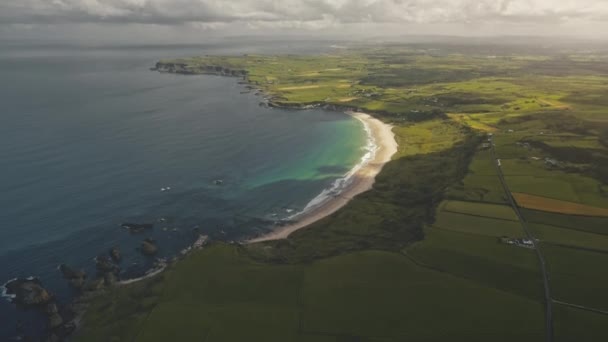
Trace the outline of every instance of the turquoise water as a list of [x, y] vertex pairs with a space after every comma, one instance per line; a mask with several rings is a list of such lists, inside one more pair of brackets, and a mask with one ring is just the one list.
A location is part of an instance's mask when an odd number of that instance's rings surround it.
[[[359, 162], [367, 139], [360, 122], [344, 114], [315, 110], [293, 111], [260, 107], [259, 98], [252, 94], [240, 94], [245, 90], [235, 79], [210, 76], [185, 76], [155, 73], [147, 69], [159, 58], [190, 55], [256, 52], [259, 47], [213, 47], [60, 49], [26, 48], [4, 49], [0, 54], [0, 102], [2, 106], [0, 135], [0, 283], [15, 277], [36, 276], [65, 303], [73, 294], [55, 268], [63, 262], [94, 273], [93, 257], [119, 245], [125, 258], [121, 265], [123, 279], [140, 275], [154, 261], [141, 256], [135, 249], [141, 240], [149, 236], [157, 240], [160, 248], [159, 257], [171, 257], [195, 240], [200, 232], [216, 239], [231, 240], [260, 234], [272, 228], [268, 221], [287, 217], [304, 208], [311, 200]], [[10, 336], [18, 319], [30, 322], [32, 331], [40, 330], [43, 318], [32, 311], [21, 311], [3, 299], [0, 304], [0, 341]], [[119, 226], [123, 222], [155, 222], [155, 229], [140, 235], [131, 235]], [[288, 47], [274, 46], [275, 52], [290, 52]], [[225, 181], [221, 186], [213, 183], [218, 179]], [[170, 191], [159, 191], [170, 186]]]

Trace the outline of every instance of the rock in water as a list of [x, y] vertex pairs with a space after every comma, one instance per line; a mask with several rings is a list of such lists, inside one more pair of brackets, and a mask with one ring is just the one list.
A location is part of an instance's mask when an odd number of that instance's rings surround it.
[[142, 242], [141, 247], [141, 251], [144, 255], [149, 256], [153, 256], [158, 252], [158, 248], [156, 245], [155, 241], [149, 238], [147, 238]]
[[71, 286], [78, 290], [82, 289], [85, 284], [85, 278], [73, 278], [68, 281]]
[[62, 273], [64, 278], [69, 280], [71, 279], [82, 278], [86, 278], [86, 274], [84, 271], [80, 270], [75, 270], [65, 264], [59, 265], [59, 269]]
[[7, 292], [7, 294], [15, 296], [15, 302], [27, 306], [40, 306], [49, 303], [53, 298], [51, 294], [44, 288], [43, 288], [40, 280], [36, 278], [29, 278], [27, 279], [16, 279], [10, 282], [5, 285]]
[[50, 329], [54, 329], [60, 327], [64, 322], [63, 318], [62, 317], [59, 313], [59, 311], [56, 304], [55, 303], [51, 303], [47, 305], [46, 312], [48, 316], [48, 328]]
[[120, 262], [122, 258], [121, 255], [121, 253], [118, 247], [115, 247], [111, 248], [109, 253], [112, 260], [116, 263]]
[[127, 223], [123, 223], [121, 226], [126, 229], [127, 229], [133, 234], [141, 233], [148, 229], [152, 229], [153, 228], [153, 224], [145, 224]]
[[108, 257], [104, 255], [100, 255], [95, 258], [97, 270], [103, 273], [118, 273], [120, 269], [117, 265], [113, 264], [109, 257]]

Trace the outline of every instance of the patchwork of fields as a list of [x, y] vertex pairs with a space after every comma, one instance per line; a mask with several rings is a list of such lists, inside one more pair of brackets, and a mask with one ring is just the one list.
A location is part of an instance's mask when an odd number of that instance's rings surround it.
[[[512, 195], [520, 208], [525, 208], [522, 212], [547, 264], [554, 310], [553, 317], [555, 340], [565, 341], [576, 340], [575, 331], [596, 341], [604, 332], [595, 322], [606, 322], [606, 317], [597, 312], [608, 312], [608, 302], [605, 297], [608, 286], [608, 275], [605, 271], [608, 254], [608, 200], [603, 175], [591, 170], [602, 166], [602, 159], [607, 147], [600, 144], [597, 136], [571, 134], [549, 129], [553, 116], [545, 117], [540, 113], [534, 117], [534, 124], [526, 120], [481, 120], [477, 122], [494, 128], [483, 132], [492, 136], [491, 142], [498, 153], [495, 160], [486, 149], [480, 149], [471, 163], [469, 173], [461, 184], [453, 186], [448, 192], [449, 201], [440, 206], [436, 221], [428, 230], [443, 230], [476, 235], [475, 239], [465, 240], [469, 244], [483, 236], [499, 236], [516, 238], [525, 236], [521, 224], [506, 220], [514, 217], [504, 213], [512, 208], [503, 205], [498, 215], [497, 202]], [[421, 245], [429, 249], [429, 243], [441, 244], [441, 249], [446, 251], [456, 239], [440, 239], [430, 233]], [[496, 165], [502, 170], [508, 186], [513, 193], [505, 194], [498, 180]], [[575, 154], [590, 150], [599, 161], [566, 155], [563, 149]], [[500, 253], [503, 248], [519, 248], [494, 242], [496, 248], [481, 255], [487, 258]], [[513, 273], [512, 264], [501, 268], [518, 280], [526, 279], [524, 274]], [[456, 258], [452, 254], [434, 258], [436, 265]], [[588, 330], [579, 329], [582, 317], [589, 320]], [[459, 270], [465, 262], [460, 262], [449, 270]], [[483, 275], [490, 276], [493, 272], [484, 270]], [[509, 284], [507, 280], [501, 279], [501, 285]], [[513, 256], [510, 260], [513, 264], [517, 259]], [[537, 261], [534, 267], [538, 273]], [[511, 284], [511, 291], [517, 288]], [[475, 270], [482, 269], [476, 265]]]

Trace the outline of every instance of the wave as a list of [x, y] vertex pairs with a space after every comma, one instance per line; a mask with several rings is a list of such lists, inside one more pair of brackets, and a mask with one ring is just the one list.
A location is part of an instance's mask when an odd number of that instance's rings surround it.
[[2, 290], [1, 297], [4, 298], [5, 298], [10, 301], [16, 298], [16, 295], [7, 293], [8, 291], [7, 285], [11, 282], [12, 282], [18, 279], [16, 278], [15, 278], [8, 281], [2, 285]]
[[379, 147], [367, 122], [358, 118], [357, 119], [362, 123], [367, 136], [367, 142], [363, 149], [366, 153], [362, 157], [358, 163], [343, 176], [337, 179], [327, 188], [309, 202], [304, 209], [284, 219], [284, 221], [292, 221], [320, 207], [331, 199], [340, 195], [352, 182], [353, 178], [357, 172], [367, 165], [371, 161], [375, 158], [377, 152]]
[[[14, 294], [9, 294], [8, 291], [7, 285], [12, 282], [17, 280], [20, 278], [14, 278], [6, 282], [1, 286], [2, 290], [0, 297], [5, 298], [10, 302], [13, 302], [11, 301], [15, 299], [18, 297]], [[38, 279], [37, 277], [31, 276], [26, 278], [25, 279], [30, 281]]]

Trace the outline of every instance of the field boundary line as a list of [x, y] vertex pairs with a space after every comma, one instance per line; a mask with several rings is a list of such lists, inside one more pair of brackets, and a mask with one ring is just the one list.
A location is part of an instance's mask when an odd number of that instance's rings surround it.
[[492, 238], [497, 240], [501, 237], [499, 236], [487, 235], [471, 232], [467, 232], [455, 229], [443, 227], [437, 225], [433, 225], [428, 228], [431, 228], [444, 231], [448, 231], [457, 234], [472, 236], [487, 238]]
[[492, 219], [503, 221], [512, 222], [518, 222], [518, 219], [510, 219], [495, 217], [480, 215], [479, 215], [468, 213], [459, 212], [447, 209], [444, 209], [443, 212], [447, 212], [449, 213], [463, 215], [468, 216], [481, 218]]
[[587, 307], [580, 305], [565, 302], [557, 300], [554, 299], [553, 302], [560, 305], [571, 307], [578, 309], [587, 311], [597, 313], [597, 314], [608, 315], [608, 311], [603, 310], [594, 308]]
[[547, 242], [543, 242], [541, 239], [541, 242], [550, 245], [558, 247], [570, 249], [579, 250], [587, 252], [603, 254], [608, 254], [608, 250], [603, 250], [590, 248], [579, 246], [570, 245], [557, 243]]
[[[585, 230], [577, 228], [570, 227], [547, 223], [548, 222], [542, 222], [535, 220], [531, 220], [533, 221], [529, 221], [529, 223], [543, 225], [548, 227], [552, 227], [560, 229], [564, 229], [571, 230], [579, 232], [587, 233], [597, 235], [605, 237], [608, 237], [608, 230], [606, 234], [602, 234], [602, 233]], [[529, 209], [527, 210], [531, 210], [533, 209]], [[534, 210], [532, 211], [536, 211], [538, 210]]]

